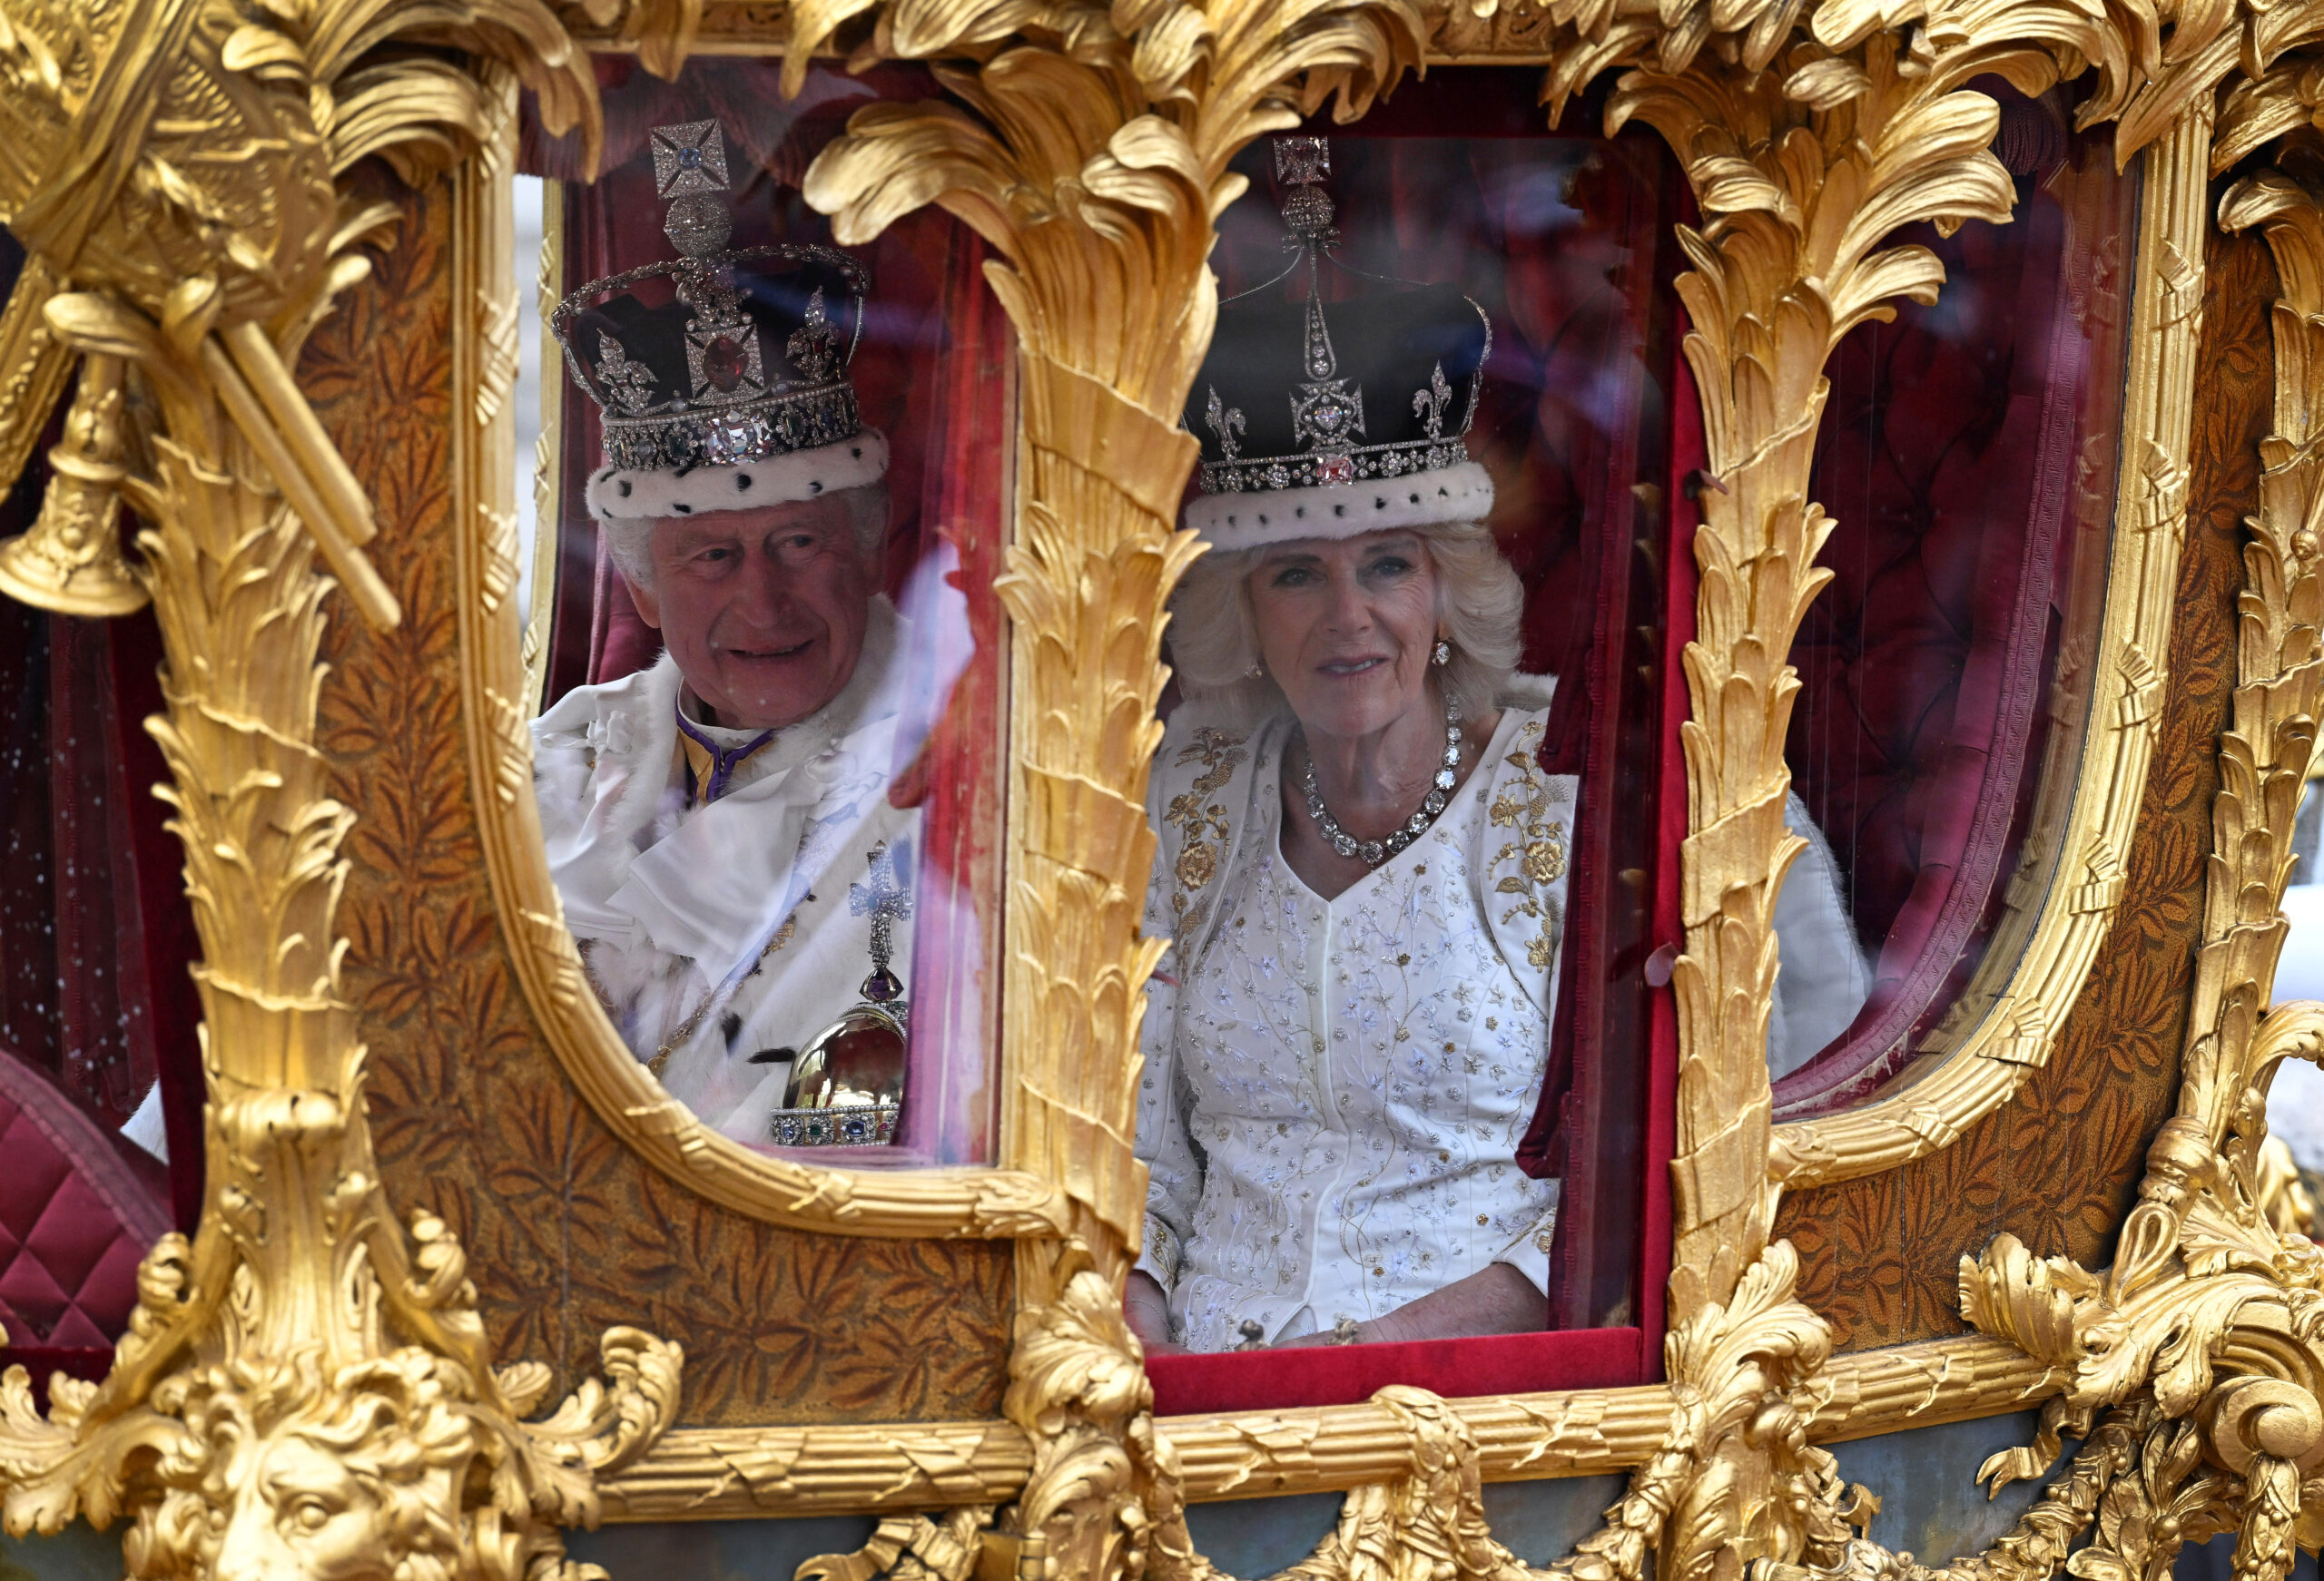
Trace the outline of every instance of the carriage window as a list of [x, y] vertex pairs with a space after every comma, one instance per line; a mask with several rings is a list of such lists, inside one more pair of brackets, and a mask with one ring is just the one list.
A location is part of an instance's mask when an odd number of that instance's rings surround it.
[[[1803, 1116], [1868, 1096], [1924, 1056], [1941, 1056], [1984, 1016], [2005, 988], [2061, 855], [2058, 831], [2075, 788], [2111, 531], [2135, 174], [2118, 174], [2102, 141], [2071, 134], [2071, 105], [2057, 93], [2035, 102], [1981, 81], [2004, 104], [1996, 151], [2018, 186], [2014, 221], [1904, 236], [1936, 250], [1948, 274], [1938, 302], [1857, 328], [1835, 353], [1810, 495], [1841, 523], [1818, 558], [1836, 576], [1809, 610], [1792, 655], [1802, 677], [1788, 744], [1795, 794], [1822, 837], [1808, 859], [1837, 883], [1840, 916], [1862, 948], [1869, 990], [1770, 1044], [1778, 1116]], [[1786, 912], [1785, 974], [1796, 968]]]
[[572, 145], [528, 133], [527, 169], [564, 179], [546, 384], [560, 397], [542, 598], [542, 710], [534, 723], [537, 796], [552, 871], [592, 985], [627, 1050], [704, 1123], [742, 1143], [848, 1164], [983, 1162], [991, 1156], [1002, 702], [996, 576], [1004, 543], [1013, 422], [1010, 334], [981, 277], [981, 244], [934, 210], [906, 218], [868, 248], [841, 249], [799, 191], [811, 161], [863, 104], [934, 91], [924, 73], [815, 71], [800, 97], [784, 99], [773, 61], [700, 60], [671, 84], [609, 62], [604, 175], [580, 185]]
[[1252, 191], [1221, 218], [1218, 326], [1185, 412], [1202, 455], [1181, 518], [1208, 544], [1176, 595], [1168, 641], [1177, 690], [1150, 794], [1160, 842], [1147, 930], [1174, 938], [1147, 1011], [1137, 1150], [1153, 1169], [1143, 1255], [1128, 1299], [1166, 1409], [1194, 1409], [1175, 1358], [1265, 1347], [1278, 1392], [1338, 1345], [1639, 1323], [1646, 1102], [1657, 1040], [1649, 967], [1665, 850], [1663, 696], [1674, 355], [1670, 254], [1676, 174], [1652, 139], [1364, 135], [1280, 138], [1244, 156]]
[[[1493, 74], [1449, 72], [1341, 136], [1279, 139], [1240, 165], [1253, 189], [1221, 219], [1219, 326], [1185, 413], [1203, 456], [1182, 519], [1210, 545], [1178, 593], [1169, 640], [1178, 692], [1156, 771], [1153, 813], [1162, 840], [1148, 928], [1176, 940], [1147, 1019], [1138, 1149], [1154, 1171], [1130, 1311], [1171, 1396], [1172, 1355], [1652, 1324], [1650, 1090], [1672, 1056], [1668, 984], [1685, 792], [1674, 732], [1687, 702], [1672, 661], [1691, 625], [1691, 489], [1709, 486], [1670, 284], [1679, 191], [1651, 140], [1542, 137], [1521, 113], [1495, 125]], [[2047, 881], [2074, 779], [2111, 520], [2132, 182], [2070, 128], [2071, 105], [1981, 82], [2004, 102], [1998, 152], [2019, 183], [2017, 222], [1899, 238], [1936, 248], [1949, 272], [1941, 301], [1858, 329], [1836, 355], [1812, 496], [1839, 522], [1821, 557], [1837, 574], [1803, 630], [1786, 822], [1802, 842], [1776, 904], [1779, 968], [1767, 1043], [1777, 1102], [1797, 1113], [1857, 1097], [1958, 1036], [2006, 981]]]

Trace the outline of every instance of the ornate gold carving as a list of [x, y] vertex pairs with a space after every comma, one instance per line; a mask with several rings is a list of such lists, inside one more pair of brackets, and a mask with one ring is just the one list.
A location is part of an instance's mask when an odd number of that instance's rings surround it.
[[819, 1556], [803, 1562], [796, 1573], [796, 1581], [873, 1581], [879, 1577], [891, 1577], [893, 1581], [968, 1581], [980, 1574], [993, 1512], [990, 1505], [967, 1507], [948, 1511], [940, 1521], [919, 1516], [892, 1517], [882, 1520], [866, 1547], [851, 1554]]
[[89, 617], [124, 614], [144, 607], [149, 595], [129, 570], [119, 537], [120, 486], [125, 476], [123, 418], [124, 366], [122, 358], [109, 353], [86, 357], [63, 441], [48, 453], [53, 476], [33, 529], [0, 544], [0, 592], [37, 606]]
[[[2260, 1150], [2257, 1170], [2258, 1205], [2264, 1219], [2280, 1232], [2315, 1234], [2319, 1227], [2319, 1204], [2306, 1183], [2288, 1145], [2279, 1137], [2270, 1135]], [[2311, 780], [2315, 764], [2311, 760]]]
[[[515, 700], [538, 697], [556, 552], [554, 482], [542, 482], [533, 623], [522, 638], [506, 588], [513, 585], [513, 432], [503, 403], [478, 408], [456, 456], [455, 505], [462, 527], [458, 561], [461, 699], [487, 873], [503, 915], [526, 918], [533, 926], [507, 932], [509, 953], [549, 1044], [585, 1097], [645, 1160], [694, 1191], [740, 1212], [788, 1227], [852, 1235], [991, 1239], [1058, 1235], [1069, 1222], [1060, 1176], [1030, 1167], [897, 1170], [816, 1166], [759, 1152], [705, 1126], [667, 1094], [620, 1041], [586, 983], [547, 866], [532, 797], [530, 710]], [[492, 354], [489, 328], [503, 322], [509, 239], [482, 265], [469, 258], [488, 238], [481, 221], [465, 234], [461, 265], [473, 275], [472, 361], [460, 388], [478, 388]], [[487, 234], [503, 236], [514, 143], [492, 148], [485, 172], [461, 178], [490, 181], [500, 210]], [[1028, 1005], [1009, 1009], [1011, 1045], [1029, 1065], [1049, 1022]], [[1088, 1157], [1127, 1160], [1127, 1142], [1109, 1149], [1084, 1139]], [[545, 415], [563, 380], [554, 364], [543, 371]], [[539, 466], [554, 465], [556, 432], [545, 420]], [[544, 261], [545, 304], [558, 295]]]
[[392, 621], [396, 604], [355, 547], [369, 532], [369, 506], [287, 372], [305, 335], [368, 266], [352, 247], [379, 222], [334, 184], [334, 172], [373, 152], [420, 169], [508, 113], [507, 80], [487, 70], [480, 85], [423, 54], [384, 64], [352, 57], [349, 43], [477, 45], [515, 54], [554, 107], [587, 107], [592, 84], [528, 46], [561, 42], [544, 15], [520, 2], [382, 19], [350, 5], [250, 17], [186, 3], [66, 14], [28, 1], [0, 13], [0, 54], [17, 79], [0, 102], [0, 212], [72, 291], [44, 304], [51, 332], [87, 361], [84, 404], [110, 422], [126, 364], [152, 392], [151, 476], [129, 472], [101, 432], [69, 440], [83, 466], [59, 468], [88, 513], [114, 487], [150, 525], [139, 537], [167, 657], [167, 717], [150, 722], [167, 760], [202, 957], [209, 1195], [197, 1237], [167, 1236], [141, 1268], [141, 1301], [103, 1385], [54, 1380], [44, 1419], [21, 1367], [0, 1380], [0, 1481], [10, 1530], [131, 1517], [130, 1549], [140, 1575], [260, 1574], [345, 1565], [538, 1576], [563, 1573], [558, 1525], [595, 1520], [594, 1478], [648, 1448], [675, 1409], [679, 1352], [630, 1328], [604, 1337], [609, 1388], [589, 1381], [546, 1421], [524, 1423], [550, 1382], [537, 1361], [493, 1369], [458, 1242], [431, 1216], [400, 1226], [380, 1187], [362, 1106], [363, 1049], [340, 990], [333, 919], [350, 815], [329, 798], [314, 737], [325, 581], [311, 565], [322, 547], [367, 614]]
[[28, 257], [0, 314], [0, 479], [18, 477], [63, 390], [73, 366], [73, 355], [47, 327], [45, 305], [60, 288], [44, 262]]
[[561, 562], [562, 542], [559, 492], [563, 462], [563, 408], [567, 384], [561, 358], [547, 349], [555, 342], [548, 323], [562, 295], [565, 217], [562, 182], [543, 182], [543, 241], [537, 276], [542, 364], [538, 371], [539, 425], [531, 476], [536, 531], [532, 556], [532, 602], [523, 626], [519, 657], [525, 677], [523, 719], [528, 720], [544, 703]]
[[[1064, 1187], [1074, 1233], [1066, 1242], [1019, 1242], [1019, 1332], [1004, 1411], [1034, 1439], [1036, 1464], [1009, 1522], [1025, 1541], [1024, 1574], [1066, 1576], [1196, 1566], [1185, 1536], [1172, 1456], [1154, 1439], [1139, 1351], [1120, 1317], [1120, 1291], [1142, 1229], [1146, 1171], [1131, 1155], [1143, 986], [1165, 944], [1137, 935], [1154, 838], [1142, 805], [1164, 673], [1157, 660], [1166, 600], [1196, 545], [1175, 518], [1196, 447], [1177, 419], [1216, 318], [1211, 219], [1244, 188], [1226, 164], [1253, 136], [1286, 126], [1335, 88], [1351, 112], [1419, 57], [1419, 18], [1403, 5], [1291, 0], [1201, 8], [1162, 1], [1059, 21], [1082, 40], [1069, 55], [1038, 47], [1000, 48], [974, 72], [939, 71], [954, 102], [867, 106], [807, 172], [803, 191], [844, 243], [862, 243], [908, 211], [933, 201], [975, 229], [1000, 256], [986, 275], [1018, 332], [1023, 430], [1016, 534], [1000, 590], [1011, 620], [1013, 687], [1004, 1041], [1017, 1059], [1002, 1129], [1006, 1159]], [[961, 5], [933, 15], [881, 10], [872, 22], [875, 51], [921, 57], [996, 45], [1029, 20], [1012, 6]], [[808, 54], [865, 5], [855, 0], [796, 5], [786, 81], [803, 81]]]
[[[2016, 957], [2006, 988], [1931, 1068], [1893, 1095], [1846, 1112], [1775, 1127], [1772, 1173], [1787, 1187], [1841, 1181], [1892, 1168], [1950, 1144], [1973, 1122], [2007, 1101], [2043, 1063], [2112, 921], [2123, 879], [2118, 853], [2127, 849], [2144, 785], [2159, 714], [2151, 702], [2162, 687], [2182, 535], [2195, 361], [2201, 317], [2163, 285], [2191, 271], [2198, 297], [2207, 212], [2208, 121], [2200, 107], [2146, 154], [2116, 496], [2101, 655], [2072, 805], [2058, 835], [2068, 855], [2051, 881], [2067, 891], [2067, 905], [2042, 908]], [[2135, 531], [2142, 519], [2174, 531]]]
[[[606, 1519], [636, 1520], [942, 1508], [1009, 1502], [1029, 1478], [1033, 1441], [1012, 1422], [672, 1429], [631, 1467], [599, 1485]], [[1357, 1405], [1154, 1419], [1155, 1455], [1167, 1455], [1184, 1498], [1194, 1501], [1358, 1488], [1393, 1480], [1409, 1468], [1412, 1434], [1405, 1419], [1378, 1400]], [[2064, 1385], [2062, 1373], [2002, 1340], [1980, 1335], [1831, 1358], [1822, 1370], [1807, 1439], [1821, 1444], [2032, 1408]], [[1677, 1411], [1671, 1389], [1660, 1385], [1448, 1400], [1477, 1450], [1477, 1473], [1485, 1482], [1623, 1472], [1644, 1463], [1669, 1439]]]
[[2310, 761], [2324, 670], [2324, 564], [2313, 526], [2324, 455], [2324, 222], [2315, 142], [2306, 132], [2290, 140], [2274, 170], [2239, 181], [2221, 202], [2222, 228], [2261, 230], [2279, 264], [2274, 430], [2262, 443], [2260, 512], [2249, 518], [2231, 722], [2221, 741], [2212, 855], [2179, 1111], [2160, 1131], [2112, 1269], [2092, 1272], [2063, 1257], [2037, 1258], [2007, 1234], [1961, 1264], [1963, 1314], [1983, 1331], [2006, 1338], [2065, 1380], [2034, 1445], [1994, 1457], [1983, 1469], [1996, 1485], [2037, 1473], [2068, 1433], [2086, 1439], [2074, 1462], [2009, 1537], [1986, 1555], [1934, 1573], [1851, 1534], [1828, 1467], [1818, 1477], [1821, 1540], [1807, 1556], [1808, 1574], [1875, 1576], [2049, 1573], [2094, 1522], [2095, 1537], [2072, 1561], [2077, 1576], [2162, 1575], [2183, 1542], [2236, 1529], [2236, 1574], [2280, 1578], [2290, 1564], [2305, 1482], [2324, 1461], [2324, 1253], [2270, 1201], [2265, 1102], [2275, 1066], [2283, 1057], [2324, 1058], [2324, 1005], [2265, 1007], [2285, 924], [2280, 909], [2294, 811]]
[[[682, 1435], [610, 1486], [623, 1514], [819, 1507], [950, 1507], [942, 1521], [900, 1519], [828, 1574], [953, 1573], [1000, 1517], [1022, 1575], [1202, 1574], [1177, 1509], [1187, 1496], [1328, 1486], [1358, 1489], [1312, 1575], [1441, 1557], [1454, 1574], [1500, 1574], [1474, 1492], [1481, 1477], [1640, 1467], [1577, 1573], [1861, 1554], [1846, 1517], [1859, 1511], [1808, 1440], [2037, 1398], [2125, 1362], [2078, 1335], [2131, 1331], [2162, 1310], [2107, 1301], [2063, 1269], [1978, 1264], [1995, 1331], [2037, 1340], [2028, 1355], [1989, 1339], [1827, 1360], [1828, 1339], [1768, 1244], [1764, 1019], [1774, 967], [1767, 915], [1795, 842], [1782, 830], [1783, 662], [1829, 520], [1803, 501], [1829, 346], [1857, 317], [1936, 285], [1925, 254], [1874, 250], [1915, 217], [1951, 221], [2006, 208], [1984, 143], [1992, 111], [1964, 80], [2004, 67], [2039, 86], [2067, 51], [2106, 72], [2118, 99], [2135, 91], [2132, 51], [2080, 10], [1827, 7], [1456, 15], [1393, 4], [882, 8], [820, 0], [749, 22], [809, 50], [869, 34], [863, 57], [952, 55], [954, 104], [881, 106], [810, 173], [810, 194], [858, 241], [911, 207], [942, 202], [1006, 260], [994, 288], [1019, 326], [1026, 408], [1019, 541], [1009, 584], [1019, 737], [1012, 741], [1008, 1049], [1015, 1095], [1001, 1169], [909, 1176], [794, 1169], [709, 1137], [606, 1047], [541, 869], [521, 721], [501, 377], [507, 82], [409, 64], [488, 151], [465, 166], [458, 319], [464, 716], [503, 914], [527, 919], [511, 947], [552, 1040], [600, 1109], [667, 1173], [760, 1215], [804, 1227], [877, 1234], [1019, 1235], [1022, 1308], [1005, 1424]], [[1651, 50], [1656, 69], [1627, 83], [1620, 112], [1660, 125], [1686, 160], [1709, 221], [1690, 240], [1690, 348], [1724, 493], [1709, 498], [1690, 732], [1679, 1271], [1669, 1388], [1445, 1402], [1413, 1390], [1361, 1407], [1158, 1424], [1118, 1308], [1143, 1172], [1128, 1157], [1143, 976], [1158, 946], [1136, 938], [1162, 602], [1191, 550], [1171, 529], [1191, 450], [1175, 424], [1215, 309], [1209, 220], [1236, 191], [1234, 152], [1340, 89], [1352, 108], [1414, 61], [1429, 29], [1443, 46], [1550, 59], [1553, 97]], [[150, 1301], [122, 1371], [95, 1402], [65, 1391], [64, 1432], [194, 1352], [237, 1340], [212, 1277], [238, 1257], [314, 1272], [358, 1244], [383, 1272], [381, 1321], [418, 1344], [387, 1354], [376, 1331], [354, 1342], [373, 1369], [399, 1367], [481, 1403], [519, 1465], [538, 1436], [512, 1424], [539, 1380], [449, 1362], [472, 1329], [449, 1238], [419, 1225], [418, 1276], [402, 1237], [379, 1226], [349, 1017], [330, 989], [329, 891], [343, 818], [316, 793], [311, 736], [312, 630], [322, 584], [308, 569], [301, 520], [362, 598], [359, 502], [284, 395], [299, 331], [328, 292], [253, 339], [233, 271], [172, 303], [70, 307], [85, 346], [180, 381], [153, 500], [189, 840], [257, 840], [281, 881], [261, 895], [222, 859], [196, 864], [206, 937], [281, 899], [271, 929], [212, 951], [210, 997], [221, 1132], [274, 1171], [232, 1188], [288, 1216], [285, 1170], [351, 1220], [262, 1248], [216, 1212], [182, 1272], [171, 1253], [149, 1270]], [[2184, 355], [2134, 380], [2149, 442], [2123, 477], [2137, 639], [2109, 673], [2123, 741], [2092, 775], [2102, 808], [2133, 807], [2183, 506]], [[2118, 1531], [2182, 1497], [2182, 1441], [2141, 1458], [2158, 1407], [2115, 1410], [2034, 1540], [2115, 1511]], [[2250, 1445], [2254, 1563], [2272, 1566], [2306, 1455], [2291, 1401], [2191, 1394], [2209, 1432]], [[2176, 152], [2152, 175], [2142, 345], [2191, 347], [2201, 245]], [[300, 102], [354, 152], [413, 152], [381, 140], [395, 77], [336, 82], [278, 31], [238, 35], [235, 83], [300, 81]], [[1826, 1132], [1790, 1149], [1793, 1178], [1941, 1145], [2014, 1082], [1920, 1090], [1878, 1136]], [[620, 1409], [574, 1410], [576, 1465], [634, 1458], [665, 1415], [675, 1356], [624, 1338], [611, 1359]], [[2183, 1167], [2173, 1232], [2240, 1292], [2287, 1278], [2280, 1242], [2202, 1204], [2223, 1176]], [[616, 31], [667, 73], [689, 48], [703, 9], [692, 1], [594, 4], [592, 25]], [[2080, 980], [2070, 949], [2042, 959], [2009, 1020], [2011, 1057], [1957, 1062], [2021, 1068]], [[458, 43], [524, 41], [550, 59], [555, 30], [527, 9], [477, 6]], [[2122, 833], [2094, 814], [2070, 879], [2108, 906]], [[587, 1481], [502, 1514], [549, 1560], [540, 1514], [583, 1518]], [[286, 1304], [267, 1342], [333, 1331]], [[18, 1409], [9, 1429], [51, 1454], [57, 1430]], [[225, 767], [286, 775], [250, 798]], [[239, 647], [263, 610], [295, 630]], [[271, 474], [297, 516], [237, 479]], [[2290, 1331], [2221, 1314], [2217, 1334]], [[329, 201], [281, 231], [311, 241]]]
[[751, 1515], [937, 1509], [969, 1505], [998, 1506], [1012, 1499], [1027, 1479], [1032, 1461], [1030, 1439], [1012, 1423], [1004, 1422], [852, 1425], [739, 1429], [673, 1429], [631, 1467], [598, 1485], [605, 1516], [615, 1520], [647, 1520]]

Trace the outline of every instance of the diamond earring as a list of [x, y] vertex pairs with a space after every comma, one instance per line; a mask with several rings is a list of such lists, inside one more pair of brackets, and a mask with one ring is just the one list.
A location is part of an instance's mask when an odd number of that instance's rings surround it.
[[1435, 644], [1433, 654], [1433, 663], [1440, 667], [1449, 664], [1452, 652], [1451, 645], [1448, 641], [1439, 640]]
[[1258, 679], [1263, 677], [1265, 673], [1263, 665], [1255, 661], [1245, 671], [1245, 677], [1250, 679]]

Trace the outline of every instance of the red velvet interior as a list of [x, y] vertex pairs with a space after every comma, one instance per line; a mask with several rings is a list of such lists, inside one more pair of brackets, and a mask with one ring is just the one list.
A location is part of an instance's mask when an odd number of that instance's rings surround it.
[[170, 1228], [156, 1171], [136, 1167], [107, 1132], [38, 1067], [0, 1046], [0, 1324], [9, 1343], [66, 1349], [102, 1349], [119, 1337], [137, 1298], [135, 1270], [146, 1249]]
[[1389, 1384], [1413, 1385], [1451, 1398], [1621, 1386], [1651, 1380], [1646, 1338], [1636, 1327], [1430, 1340], [1399, 1345], [1311, 1346], [1205, 1355], [1157, 1355], [1146, 1361], [1157, 1416], [1176, 1416], [1358, 1403]]
[[2111, 426], [2118, 375], [2104, 346], [2106, 312], [2093, 308], [2093, 286], [2110, 266], [2083, 208], [2102, 215], [2112, 187], [2116, 223], [2127, 222], [2127, 179], [2115, 177], [2103, 139], [2067, 139], [2063, 102], [2034, 103], [1992, 83], [2004, 102], [2002, 147], [2019, 180], [2018, 216], [2007, 226], [1972, 224], [1947, 239], [1923, 226], [1895, 240], [1930, 247], [1945, 265], [1948, 285], [1935, 306], [1903, 305], [1895, 323], [1861, 325], [1836, 350], [1811, 492], [1842, 524], [1819, 559], [1836, 576], [1811, 608], [1791, 654], [1802, 675], [1788, 746], [1797, 788], [1838, 857], [1856, 926], [1873, 962], [1874, 991], [1847, 1033], [1776, 1086], [1778, 1113], [1816, 1113], [1866, 1095], [1914, 1053], [1914, 1036], [1955, 998], [1980, 958], [2030, 810], [2053, 710], [2044, 705], [2056, 666], [2075, 542], [2070, 525], [2074, 478], [2094, 429]]
[[[152, 789], [167, 772], [143, 721], [162, 710], [160, 635], [150, 611], [110, 621], [58, 617], [0, 597], [0, 709], [10, 727], [0, 758], [0, 1365], [25, 1364], [43, 1389], [50, 1370], [101, 1378], [134, 1301], [136, 1262], [167, 1229], [193, 1227], [202, 1188], [199, 1002], [187, 969], [198, 948], [183, 889], [182, 849]], [[36, 454], [0, 506], [0, 537], [31, 526], [49, 476], [44, 449], [61, 431], [62, 405]], [[158, 1079], [174, 1169], [118, 1137], [117, 1127]], [[0, 298], [12, 287], [23, 256], [0, 231]]]

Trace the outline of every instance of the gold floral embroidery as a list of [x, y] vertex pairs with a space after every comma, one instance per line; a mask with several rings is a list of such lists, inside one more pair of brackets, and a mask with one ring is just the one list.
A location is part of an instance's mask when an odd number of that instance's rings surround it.
[[1177, 752], [1176, 765], [1199, 762], [1203, 769], [1187, 790], [1172, 798], [1164, 813], [1164, 824], [1178, 829], [1186, 841], [1172, 869], [1179, 887], [1170, 899], [1175, 934], [1182, 937], [1200, 925], [1206, 913], [1206, 901], [1198, 901], [1194, 895], [1215, 878], [1230, 827], [1225, 804], [1206, 800], [1226, 784], [1247, 755], [1241, 746], [1245, 737], [1206, 727], [1196, 731], [1191, 741]]
[[1495, 892], [1519, 898], [1500, 918], [1504, 926], [1521, 915], [1539, 923], [1538, 932], [1527, 948], [1530, 965], [1546, 970], [1554, 957], [1562, 921], [1561, 906], [1549, 889], [1568, 871], [1567, 825], [1550, 817], [1550, 810], [1565, 798], [1539, 770], [1537, 757], [1541, 726], [1527, 724], [1504, 761], [1522, 776], [1505, 784], [1489, 811], [1492, 826], [1519, 830], [1523, 840], [1506, 842], [1492, 859], [1493, 868], [1513, 868], [1494, 885]]

